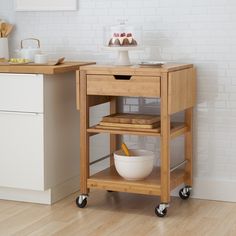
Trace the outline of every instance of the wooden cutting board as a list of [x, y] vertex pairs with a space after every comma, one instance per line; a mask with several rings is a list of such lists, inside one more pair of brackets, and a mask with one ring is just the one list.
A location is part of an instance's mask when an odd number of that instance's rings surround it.
[[136, 114], [116, 113], [118, 114], [114, 114], [107, 116], [103, 117], [102, 122], [118, 123], [129, 124], [133, 124], [150, 125], [160, 121], [160, 117], [156, 115], [152, 115]]
[[[160, 128], [147, 129], [137, 128], [125, 128], [126, 131], [137, 131], [152, 132], [157, 133], [155, 132], [160, 132]], [[124, 128], [120, 127], [113, 127], [98, 125], [96, 125], [96, 128], [106, 130], [124, 130]]]
[[0, 58], [0, 66], [20, 66], [24, 65], [31, 66], [53, 66], [60, 65], [64, 63], [65, 58], [63, 57], [64, 58], [60, 58], [56, 61], [51, 61], [45, 64], [41, 64], [32, 62], [16, 63], [8, 62], [6, 59], [4, 62], [2, 58]]
[[160, 127], [160, 122], [156, 122], [152, 124], [148, 125], [144, 124], [132, 124], [120, 123], [104, 122], [103, 121], [99, 123], [100, 126], [104, 126], [114, 128], [112, 127], [128, 128], [145, 129], [151, 129], [155, 128]]

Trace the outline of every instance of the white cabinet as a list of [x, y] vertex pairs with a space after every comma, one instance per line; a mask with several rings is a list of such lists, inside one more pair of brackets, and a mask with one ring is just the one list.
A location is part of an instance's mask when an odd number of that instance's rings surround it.
[[14, 111], [33, 112], [43, 113], [43, 75], [25, 74], [0, 74], [0, 110], [10, 111]]
[[0, 186], [7, 187], [28, 189], [37, 190], [44, 190], [44, 185], [43, 171], [44, 163], [43, 158], [44, 154], [43, 139], [43, 114], [24, 113], [4, 112], [0, 111], [0, 139], [1, 143], [0, 154]]
[[75, 79], [75, 72], [69, 72], [65, 73], [52, 75], [34, 74], [22, 74], [0, 73], [0, 200], [2, 197], [1, 188], [10, 188], [22, 190], [38, 191], [52, 195], [54, 192], [57, 196], [47, 202], [50, 203], [77, 190], [78, 186], [77, 178], [79, 174], [79, 114], [76, 110]]

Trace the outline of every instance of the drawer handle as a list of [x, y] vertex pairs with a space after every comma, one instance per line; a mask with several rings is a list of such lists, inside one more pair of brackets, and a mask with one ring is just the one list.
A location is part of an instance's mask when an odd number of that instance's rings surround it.
[[126, 75], [114, 75], [115, 79], [118, 80], [130, 80], [132, 76]]
[[43, 113], [37, 112], [31, 112], [17, 111], [10, 111], [0, 110], [0, 114], [5, 114], [20, 115], [38, 115]]

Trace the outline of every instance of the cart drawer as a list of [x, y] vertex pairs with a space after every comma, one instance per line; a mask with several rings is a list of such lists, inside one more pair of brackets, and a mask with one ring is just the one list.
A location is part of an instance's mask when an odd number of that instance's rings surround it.
[[132, 96], [153, 97], [160, 97], [160, 77], [146, 76], [114, 75], [87, 75], [87, 95], [93, 95], [128, 96]]

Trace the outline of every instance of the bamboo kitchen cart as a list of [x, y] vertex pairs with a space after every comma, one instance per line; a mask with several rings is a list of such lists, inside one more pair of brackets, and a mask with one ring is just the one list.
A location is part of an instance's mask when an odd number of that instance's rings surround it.
[[[161, 201], [155, 208], [156, 215], [161, 217], [166, 215], [170, 200], [170, 194], [171, 190], [184, 183], [184, 187], [180, 189], [179, 194], [182, 199], [189, 199], [192, 183], [192, 139], [193, 131], [192, 127], [193, 109], [196, 97], [195, 72], [193, 65], [189, 64], [167, 64], [159, 68], [150, 67], [130, 66], [92, 65], [81, 67], [77, 74], [77, 108], [80, 112], [80, 195], [76, 200], [78, 207], [82, 208], [86, 206], [90, 187], [111, 191], [117, 191], [159, 196]], [[128, 181], [119, 176], [115, 169], [112, 155], [110, 155], [110, 167], [94, 175], [90, 175], [89, 170], [89, 138], [93, 135], [101, 133], [110, 133], [110, 153], [112, 154], [117, 148], [117, 136], [127, 134], [145, 136], [153, 136], [160, 137], [160, 167], [154, 167], [153, 172], [146, 179], [138, 181]], [[161, 119], [159, 131], [153, 132], [154, 131], [139, 129], [131, 130], [124, 128], [116, 129], [112, 128], [106, 129], [99, 128], [99, 126], [89, 126], [89, 108], [106, 102], [110, 102], [110, 114], [116, 113], [117, 109], [117, 96], [134, 97], [150, 97], [160, 99], [160, 117]], [[183, 162], [174, 167], [170, 168], [170, 144], [171, 140], [184, 134], [185, 149]], [[172, 114], [183, 111], [185, 117], [183, 123], [171, 123]]]

